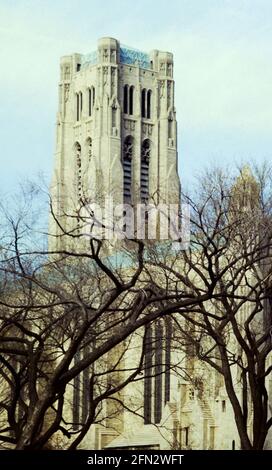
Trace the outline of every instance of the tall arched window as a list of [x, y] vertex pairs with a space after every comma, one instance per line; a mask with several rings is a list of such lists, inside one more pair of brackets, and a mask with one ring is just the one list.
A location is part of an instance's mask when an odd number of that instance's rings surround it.
[[171, 139], [173, 138], [173, 121], [171, 117], [169, 117], [168, 120], [168, 138]]
[[80, 107], [80, 115], [82, 114], [83, 104], [83, 97], [82, 92], [79, 93]]
[[76, 93], [76, 121], [79, 121], [80, 115], [80, 108], [79, 95], [80, 94]]
[[128, 85], [125, 85], [124, 87], [123, 104], [123, 110], [126, 115], [128, 112], [128, 93], [129, 89]]
[[141, 155], [141, 162], [140, 183], [140, 189], [141, 201], [145, 203], [148, 199], [149, 195], [149, 165], [151, 150], [151, 143], [149, 139], [145, 139], [142, 144]]
[[95, 99], [95, 89], [96, 88], [92, 87], [88, 90], [88, 104], [89, 108], [88, 112], [89, 116], [91, 116], [93, 111]]
[[79, 143], [77, 142], [76, 142], [74, 147], [75, 149], [76, 164], [77, 172], [77, 194], [79, 200], [82, 196], [82, 177], [81, 158], [81, 147]]
[[76, 120], [79, 121], [81, 117], [82, 113], [83, 105], [83, 99], [82, 92], [78, 92], [80, 93], [76, 93]]
[[146, 89], [143, 89], [141, 95], [141, 113], [142, 117], [146, 117]]
[[123, 161], [124, 181], [123, 192], [124, 202], [127, 203], [131, 202], [131, 196], [132, 174], [132, 168], [133, 146], [133, 140], [132, 136], [127, 136], [124, 142], [123, 153]]
[[88, 91], [88, 102], [89, 108], [88, 112], [89, 111], [88, 113], [90, 117], [92, 114], [92, 91], [90, 88]]
[[152, 91], [150, 90], [146, 90], [145, 87], [142, 91], [141, 96], [141, 113], [142, 117], [149, 119], [151, 118], [151, 101]]
[[132, 115], [133, 115], [133, 103], [134, 91], [134, 87], [132, 86], [130, 86], [129, 91], [129, 114]]
[[123, 112], [126, 114], [133, 115], [134, 93], [134, 86], [125, 85], [124, 87], [123, 104]]
[[147, 110], [146, 116], [149, 120], [151, 117], [151, 97], [152, 93], [151, 90], [148, 90], [147, 93], [147, 108], [146, 106]]
[[145, 339], [144, 375], [144, 421], [146, 425], [154, 422], [158, 424], [161, 420], [163, 406], [171, 400], [170, 391], [171, 367], [171, 346], [172, 324], [170, 319], [162, 321], [160, 320], [147, 327]]
[[145, 372], [144, 377], [144, 423], [149, 425], [152, 421], [152, 398], [154, 395], [152, 392], [152, 372], [151, 374], [153, 362], [152, 358], [153, 354], [152, 337], [152, 325], [149, 324], [147, 327], [145, 339], [145, 349], [144, 368]]
[[116, 127], [117, 123], [117, 108], [115, 104], [112, 107], [112, 127]]
[[154, 369], [155, 376], [154, 385], [154, 422], [158, 424], [161, 420], [163, 400], [163, 389], [162, 385], [163, 363], [164, 360], [163, 355], [164, 344], [163, 343], [163, 327], [161, 321], [157, 321], [154, 326], [155, 326], [155, 341], [154, 348], [155, 346]]

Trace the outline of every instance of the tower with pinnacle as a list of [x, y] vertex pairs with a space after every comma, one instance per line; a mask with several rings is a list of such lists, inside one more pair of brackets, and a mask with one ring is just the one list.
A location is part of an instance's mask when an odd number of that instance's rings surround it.
[[[118, 40], [106, 37], [99, 40], [97, 50], [87, 55], [77, 54], [62, 57], [60, 63], [59, 101], [57, 117], [56, 148], [54, 169], [51, 187], [51, 194], [54, 217], [58, 219], [65, 230], [69, 231], [67, 214], [88, 202], [94, 202], [103, 206], [106, 197], [110, 197], [114, 205], [126, 203], [132, 205], [151, 202], [155, 204], [178, 204], [180, 186], [177, 165], [177, 130], [174, 100], [173, 57], [172, 53], [153, 50], [150, 54], [120, 45]], [[51, 248], [60, 248], [57, 236], [59, 229], [53, 218], [51, 222], [50, 232], [54, 235], [51, 242]]]

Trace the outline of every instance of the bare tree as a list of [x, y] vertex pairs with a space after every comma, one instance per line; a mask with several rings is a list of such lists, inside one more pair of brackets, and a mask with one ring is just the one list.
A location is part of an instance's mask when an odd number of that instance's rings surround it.
[[[198, 296], [200, 301], [186, 312], [173, 316], [176, 325], [176, 329], [187, 342], [186, 351], [191, 344], [191, 354], [198, 360], [203, 361], [216, 371], [222, 378], [233, 409], [242, 449], [262, 449], [269, 430], [272, 424], [272, 418], [269, 412], [268, 380], [271, 375], [272, 323], [271, 302], [272, 296], [271, 272], [272, 262], [272, 224], [271, 213], [272, 203], [271, 168], [267, 165], [257, 168], [242, 167], [236, 178], [221, 169], [206, 172], [197, 180], [197, 190], [194, 194], [184, 196], [191, 206], [191, 241], [190, 250], [180, 252], [174, 257], [161, 260], [154, 249], [151, 265], [164, 270], [168, 283], [176, 287], [177, 300], [180, 288], [184, 293], [184, 288], [193, 297]], [[206, 293], [213, 293], [208, 300], [201, 300]]]
[[[18, 449], [39, 449], [48, 447], [58, 432], [71, 439], [70, 448], [76, 448], [84, 437], [92, 424], [96, 422], [103, 402], [111, 398], [122, 403], [118, 394], [127, 384], [139, 379], [138, 375], [142, 368], [145, 349], [145, 330], [147, 325], [166, 315], [187, 309], [200, 301], [199, 296], [193, 297], [186, 292], [179, 291], [178, 301], [166, 285], [151, 282], [144, 269], [146, 248], [142, 240], [132, 240], [128, 249], [120, 248], [116, 256], [106, 256], [103, 241], [90, 237], [87, 245], [81, 244], [82, 230], [78, 230], [78, 222], [86, 223], [77, 213], [69, 231], [64, 228], [61, 220], [57, 220], [61, 236], [72, 243], [66, 243], [66, 248], [49, 252], [43, 246], [44, 240], [36, 225], [34, 235], [32, 229], [36, 220], [27, 202], [16, 218], [4, 209], [5, 218], [1, 256], [0, 339], [1, 385], [1, 419], [0, 440]], [[88, 403], [83, 413], [67, 417], [67, 405], [71, 399], [71, 388], [77, 388], [82, 374]], [[132, 368], [121, 367], [122, 359], [132, 338], [140, 330], [139, 355]], [[118, 261], [118, 256], [123, 252], [132, 262], [128, 265]], [[206, 292], [202, 299], [208, 298]]]
[[[36, 221], [28, 209], [15, 215], [6, 214], [9, 225], [4, 222], [1, 251], [0, 349], [1, 373], [1, 421], [0, 440], [20, 449], [38, 449], [47, 447], [59, 431], [70, 440], [70, 447], [75, 448], [83, 439], [91, 425], [103, 418], [102, 403], [108, 399], [122, 405], [121, 391], [130, 383], [139, 379], [145, 353], [145, 329], [153, 322], [171, 316], [181, 351], [190, 347], [190, 354], [203, 361], [221, 376], [234, 411], [236, 424], [243, 449], [262, 449], [271, 423], [268, 404], [267, 379], [271, 371], [269, 360], [271, 353], [271, 184], [269, 167], [255, 170], [255, 179], [248, 169], [241, 170], [238, 180], [219, 170], [208, 173], [199, 181], [196, 193], [183, 197], [191, 206], [191, 244], [189, 250], [175, 250], [172, 243], [148, 244], [136, 239], [120, 243], [118, 249], [110, 252], [106, 243], [92, 236], [82, 242], [83, 226], [90, 221], [78, 211], [73, 214], [52, 215], [58, 225], [58, 236], [66, 240], [57, 250], [47, 251], [41, 242], [38, 230], [34, 237], [31, 230]], [[75, 388], [83, 374], [89, 403], [82, 416], [67, 417], [66, 412], [71, 395], [71, 387]], [[139, 355], [132, 368], [123, 367], [122, 360], [130, 343], [138, 332], [140, 337]], [[73, 220], [71, 224], [65, 223], [69, 217]]]

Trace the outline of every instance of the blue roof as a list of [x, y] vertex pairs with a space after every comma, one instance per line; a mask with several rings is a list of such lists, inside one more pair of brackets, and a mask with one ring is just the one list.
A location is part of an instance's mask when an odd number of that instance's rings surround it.
[[125, 46], [121, 45], [120, 48], [120, 62], [126, 64], [138, 65], [142, 68], [150, 68], [150, 59], [149, 54], [146, 53], [142, 51]]
[[[142, 68], [150, 69], [150, 59], [149, 54], [139, 50], [127, 46], [121, 45], [120, 48], [120, 63], [131, 65], [138, 65]], [[82, 57], [82, 66], [88, 65], [92, 65], [97, 64], [98, 60], [98, 56], [97, 51], [94, 51]]]

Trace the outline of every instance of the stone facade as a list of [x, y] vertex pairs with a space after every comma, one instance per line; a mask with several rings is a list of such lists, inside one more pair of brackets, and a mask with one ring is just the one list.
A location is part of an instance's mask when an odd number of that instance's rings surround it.
[[[60, 63], [59, 104], [57, 117], [56, 148], [54, 171], [52, 180], [51, 191], [54, 213], [58, 217], [78, 207], [81, 201], [96, 202], [102, 206], [106, 197], [111, 197], [114, 205], [126, 202], [135, 204], [148, 199], [155, 203], [179, 203], [179, 192], [180, 186], [177, 168], [177, 144], [176, 117], [174, 101], [173, 58], [172, 53], [155, 50], [149, 54], [120, 45], [116, 39], [103, 38], [98, 41], [98, 50], [86, 56], [78, 54], [62, 57]], [[56, 224], [51, 220], [51, 233], [58, 233]], [[55, 248], [56, 240], [51, 239], [51, 248]], [[63, 220], [64, 225], [68, 223], [67, 218]]]
[[[91, 201], [103, 205], [107, 196], [111, 197], [114, 204], [129, 203], [133, 205], [150, 200], [155, 203], [179, 204], [180, 185], [177, 170], [177, 131], [174, 100], [173, 59], [172, 53], [155, 50], [149, 54], [120, 45], [116, 39], [103, 38], [98, 41], [98, 50], [88, 55], [75, 54], [63, 57], [60, 64], [59, 103], [57, 118], [57, 132], [55, 162], [51, 191], [54, 212], [66, 228], [67, 218], [62, 216]], [[162, 374], [159, 384], [153, 376], [149, 384], [144, 380], [129, 386], [122, 392], [122, 399], [127, 406], [133, 406], [145, 415], [146, 399], [152, 412], [147, 420], [123, 410], [112, 422], [93, 426], [82, 443], [82, 448], [93, 448], [214, 449], [240, 448], [232, 408], [219, 374], [205, 367], [199, 361], [190, 359], [182, 351], [171, 351], [171, 363], [184, 361], [195, 382], [200, 379], [204, 385], [200, 390], [192, 385], [192, 381], [181, 377], [173, 370], [169, 376]], [[55, 237], [48, 241], [51, 249], [61, 248], [63, 241], [57, 242]], [[132, 353], [125, 356], [126, 366], [133, 365], [136, 344]], [[156, 404], [156, 389], [162, 397], [158, 416], [154, 411]], [[58, 227], [51, 218], [51, 233], [58, 235]], [[73, 393], [71, 388], [71, 397], [68, 414], [72, 414]], [[164, 344], [165, 355], [169, 353], [169, 346]], [[162, 336], [165, 342], [165, 330], [163, 325]]]

